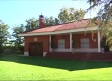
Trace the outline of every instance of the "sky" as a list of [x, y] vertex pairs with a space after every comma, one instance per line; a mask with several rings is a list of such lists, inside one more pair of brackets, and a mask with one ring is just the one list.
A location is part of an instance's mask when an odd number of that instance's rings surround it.
[[[12, 33], [11, 29], [14, 25], [25, 24], [26, 24], [25, 21], [27, 19], [34, 18], [38, 19], [40, 14], [42, 13], [45, 17], [51, 17], [49, 16], [57, 17], [59, 13], [61, 8], [63, 8], [63, 6], [66, 6], [67, 8], [74, 7], [75, 9], [79, 9], [81, 8], [85, 10], [89, 7], [89, 3], [88, 5], [87, 0], [0, 0], [0, 20], [1, 20], [10, 26], [9, 32], [10, 30]], [[96, 14], [97, 11], [92, 10], [92, 11], [86, 14], [84, 18], [87, 19], [87, 18], [91, 18], [97, 15]]]

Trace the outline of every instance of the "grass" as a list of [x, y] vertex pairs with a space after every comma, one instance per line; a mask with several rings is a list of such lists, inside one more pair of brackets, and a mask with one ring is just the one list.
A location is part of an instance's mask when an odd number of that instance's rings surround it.
[[34, 57], [0, 57], [0, 80], [69, 80], [67, 81], [72, 80], [112, 80], [112, 64], [111, 62], [107, 62], [89, 61], [81, 61], [71, 60], [53, 59], [44, 58]]

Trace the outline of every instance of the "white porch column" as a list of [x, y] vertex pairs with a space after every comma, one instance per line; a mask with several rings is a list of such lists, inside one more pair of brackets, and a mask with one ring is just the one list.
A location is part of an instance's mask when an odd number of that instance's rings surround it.
[[72, 33], [70, 33], [70, 52], [72, 52]]
[[49, 35], [49, 50], [51, 53], [51, 35]]
[[98, 32], [98, 52], [101, 52], [100, 41], [100, 32]]

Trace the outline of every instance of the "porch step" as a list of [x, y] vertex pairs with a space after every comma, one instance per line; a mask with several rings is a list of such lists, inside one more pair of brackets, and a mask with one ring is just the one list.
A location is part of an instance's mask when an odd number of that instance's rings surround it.
[[63, 59], [67, 59], [80, 60], [97, 60], [101, 61], [112, 60], [112, 52], [104, 53], [78, 53], [64, 52], [50, 52], [48, 53], [47, 54], [45, 57], [48, 58], [54, 58]]

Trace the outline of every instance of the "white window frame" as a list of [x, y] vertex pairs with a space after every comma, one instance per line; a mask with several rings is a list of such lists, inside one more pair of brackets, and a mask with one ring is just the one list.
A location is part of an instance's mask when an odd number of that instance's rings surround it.
[[58, 48], [65, 49], [65, 39], [58, 39]]
[[81, 38], [80, 41], [80, 47], [83, 48], [90, 48], [90, 39], [88, 38]]

